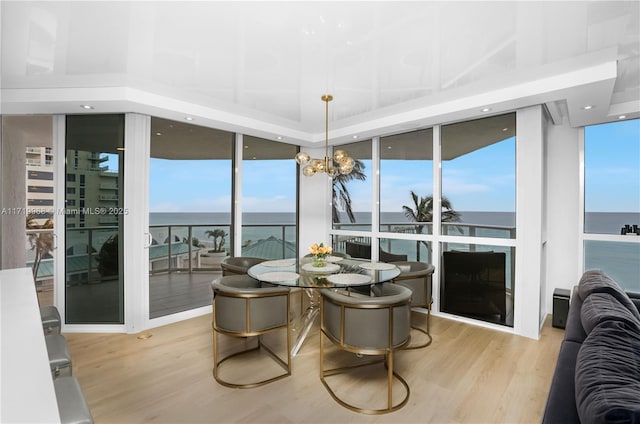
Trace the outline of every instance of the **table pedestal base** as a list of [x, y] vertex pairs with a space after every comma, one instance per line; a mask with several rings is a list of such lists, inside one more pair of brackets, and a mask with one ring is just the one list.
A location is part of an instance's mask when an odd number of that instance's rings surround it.
[[292, 332], [296, 338], [294, 342], [291, 354], [293, 357], [297, 354], [308, 334], [320, 310], [320, 298], [318, 290], [311, 288], [305, 288], [304, 291], [309, 301], [309, 305], [302, 315], [294, 321]]

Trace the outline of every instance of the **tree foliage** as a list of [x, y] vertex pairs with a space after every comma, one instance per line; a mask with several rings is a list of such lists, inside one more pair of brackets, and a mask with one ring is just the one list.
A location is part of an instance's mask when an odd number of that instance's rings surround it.
[[340, 223], [340, 210], [345, 212], [351, 223], [355, 223], [356, 221], [355, 216], [352, 209], [351, 198], [347, 188], [347, 184], [349, 181], [358, 180], [362, 181], [366, 180], [366, 176], [364, 173], [365, 166], [363, 162], [359, 160], [355, 160], [353, 170], [348, 174], [340, 174], [333, 178], [332, 189], [332, 214], [334, 223]]
[[216, 229], [212, 230], [207, 230], [205, 233], [206, 236], [213, 239], [213, 252], [220, 252], [224, 251], [224, 247], [226, 239], [227, 233], [222, 229]]
[[[32, 271], [34, 278], [37, 278], [38, 272], [42, 259], [49, 258], [54, 248], [53, 231], [28, 231], [28, 239], [31, 249], [35, 251], [35, 256]], [[26, 219], [26, 226], [27, 230], [52, 230], [54, 226], [52, 218], [47, 219], [44, 224], [39, 225], [33, 215], [28, 215]]]

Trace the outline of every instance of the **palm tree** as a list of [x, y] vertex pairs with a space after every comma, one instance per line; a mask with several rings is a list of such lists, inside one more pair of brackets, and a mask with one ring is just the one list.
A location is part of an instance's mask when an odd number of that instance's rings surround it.
[[[54, 247], [52, 231], [44, 231], [40, 232], [31, 232], [28, 234], [28, 238], [31, 250], [35, 250], [35, 256], [32, 269], [32, 272], [35, 280], [37, 278], [39, 267], [42, 259], [49, 257]], [[26, 217], [26, 228], [29, 230], [41, 229], [46, 230], [52, 230], [54, 225], [52, 218], [48, 218], [43, 225], [38, 225], [33, 214]]]
[[207, 230], [205, 233], [206, 236], [213, 239], [213, 252], [223, 252], [223, 247], [225, 243], [225, 238], [227, 234], [224, 230], [220, 229], [213, 230]]
[[[410, 191], [411, 196], [414, 204], [412, 208], [408, 206], [403, 206], [402, 208], [406, 217], [411, 221], [419, 223], [416, 227], [416, 233], [420, 234], [425, 226], [420, 223], [433, 222], [433, 196], [418, 197], [417, 193]], [[460, 222], [460, 217], [459, 213], [453, 210], [451, 202], [447, 198], [443, 196], [441, 200], [442, 209], [441, 218], [441, 222]]]
[[[413, 202], [413, 207], [406, 206], [402, 206], [405, 215], [410, 221], [418, 223], [415, 226], [416, 234], [422, 234], [426, 223], [430, 223], [433, 222], [433, 196], [419, 197], [414, 191], [410, 191]], [[441, 208], [442, 206], [441, 219], [442, 222], [460, 222], [460, 214], [454, 210], [451, 203], [444, 195], [441, 200]], [[431, 251], [427, 242], [425, 241], [419, 241], [425, 245], [429, 252], [429, 256]]]
[[348, 174], [340, 174], [333, 178], [332, 189], [332, 207], [333, 223], [340, 223], [340, 218], [338, 206], [346, 213], [351, 223], [355, 223], [356, 221], [352, 208], [350, 195], [347, 188], [347, 182], [354, 180], [358, 180], [362, 181], [366, 180], [366, 176], [363, 171], [365, 167], [364, 163], [359, 160], [355, 160], [353, 170]]

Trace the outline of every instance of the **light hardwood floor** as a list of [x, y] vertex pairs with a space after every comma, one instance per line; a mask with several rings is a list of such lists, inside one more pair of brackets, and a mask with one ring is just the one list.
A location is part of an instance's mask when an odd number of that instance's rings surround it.
[[[378, 416], [357, 414], [340, 406], [332, 399], [319, 380], [319, 331], [314, 328], [293, 363], [293, 376], [255, 389], [230, 389], [217, 384], [212, 376], [212, 344], [210, 315], [150, 330], [152, 337], [140, 340], [137, 335], [109, 334], [66, 334], [73, 362], [73, 374], [78, 378], [97, 424], [104, 423], [388, 423], [540, 423], [563, 332], [546, 323], [538, 341], [437, 317], [432, 317], [433, 344], [425, 349], [403, 351], [396, 355], [396, 368], [412, 387], [408, 405], [394, 413]], [[357, 381], [343, 381], [350, 394], [363, 385]], [[252, 367], [243, 367], [237, 378], [253, 376]], [[368, 400], [369, 394], [353, 394], [360, 400]]]

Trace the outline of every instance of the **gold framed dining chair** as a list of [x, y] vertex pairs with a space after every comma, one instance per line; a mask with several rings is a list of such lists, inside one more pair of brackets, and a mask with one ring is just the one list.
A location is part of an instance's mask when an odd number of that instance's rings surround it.
[[398, 261], [390, 263], [395, 265], [400, 269], [401, 273], [395, 278], [393, 282], [408, 288], [412, 291], [412, 296], [411, 307], [414, 308], [418, 307], [427, 309], [426, 320], [426, 328], [422, 328], [412, 325], [412, 329], [423, 334], [424, 341], [413, 344], [407, 345], [405, 349], [417, 349], [429, 346], [432, 342], [432, 337], [430, 333], [430, 322], [433, 299], [432, 294], [432, 277], [434, 270], [434, 266], [428, 263], [411, 261]]
[[[376, 296], [350, 296], [341, 291], [335, 291], [331, 289], [321, 289], [320, 379], [334, 400], [344, 407], [360, 413], [375, 415], [393, 412], [403, 407], [409, 399], [410, 391], [408, 383], [394, 370], [395, 352], [402, 349], [410, 341], [410, 311], [411, 289], [391, 283], [378, 284], [374, 292]], [[384, 406], [374, 407], [354, 404], [338, 394], [338, 390], [333, 388], [327, 377], [352, 372], [357, 368], [380, 365], [377, 376], [386, 378], [386, 401]], [[330, 340], [337, 348], [360, 356], [383, 355], [383, 359], [375, 359], [367, 361], [355, 361], [348, 365], [325, 370], [325, 358], [327, 354], [325, 347], [325, 339]], [[400, 382], [405, 392], [401, 399], [394, 401], [394, 380]], [[367, 378], [376, 378], [375, 370], [367, 374]]]
[[[291, 329], [289, 316], [290, 312], [290, 290], [285, 287], [261, 287], [260, 282], [247, 275], [232, 275], [218, 278], [212, 284], [214, 294], [213, 301], [213, 317], [212, 321], [213, 335], [213, 374], [216, 381], [222, 385], [235, 388], [248, 388], [257, 387], [286, 377], [291, 375]], [[256, 351], [263, 351], [279, 365], [283, 368], [284, 372], [279, 374], [256, 381], [244, 382], [231, 382], [220, 376], [220, 367], [225, 361]], [[255, 347], [246, 348], [221, 358], [218, 338], [219, 334], [235, 338], [256, 339], [257, 343]], [[280, 330], [284, 330], [286, 334], [286, 360], [265, 343], [262, 336]]]
[[238, 275], [247, 274], [249, 268], [252, 266], [265, 261], [266, 260], [262, 258], [252, 257], [228, 257], [222, 260], [220, 264], [222, 271], [223, 276], [234, 275]]

